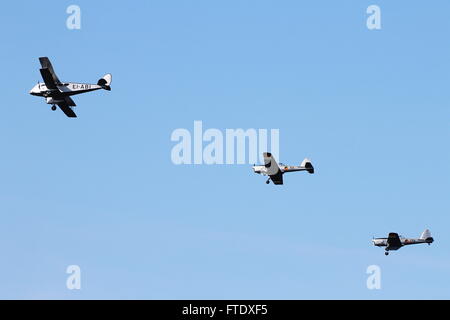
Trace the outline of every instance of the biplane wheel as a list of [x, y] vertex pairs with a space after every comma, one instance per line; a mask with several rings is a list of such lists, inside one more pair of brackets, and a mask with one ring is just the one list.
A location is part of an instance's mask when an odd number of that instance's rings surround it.
[[56, 110], [56, 106], [54, 104], [51, 108], [52, 111], [55, 111]]
[[386, 251], [385, 254], [387, 257], [389, 254], [389, 252]]
[[266, 184], [269, 184], [270, 182], [270, 180], [268, 180], [267, 179]]

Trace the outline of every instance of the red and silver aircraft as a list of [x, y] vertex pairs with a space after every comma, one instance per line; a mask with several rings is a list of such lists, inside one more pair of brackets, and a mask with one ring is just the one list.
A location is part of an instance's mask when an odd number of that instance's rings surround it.
[[300, 166], [288, 166], [281, 163], [279, 165], [274, 158], [270, 152], [263, 153], [264, 161], [264, 165], [253, 166], [253, 171], [258, 174], [261, 174], [265, 176], [269, 176], [265, 184], [270, 184], [270, 179], [276, 185], [283, 185], [283, 174], [287, 172], [306, 171], [311, 174], [315, 173], [314, 172], [314, 167], [309, 159], [304, 159]]
[[98, 80], [97, 84], [73, 83], [64, 83], [59, 80], [54, 71], [51, 62], [47, 57], [41, 57], [39, 58], [42, 68], [39, 70], [45, 83], [39, 83], [31, 89], [30, 94], [32, 95], [46, 98], [46, 103], [52, 105], [51, 110], [56, 111], [56, 105], [69, 117], [75, 118], [77, 116], [71, 108], [76, 106], [75, 102], [69, 97], [71, 96], [96, 90], [103, 89], [110, 91], [111, 89], [110, 85], [112, 78], [111, 74], [106, 74], [105, 76]]
[[407, 238], [400, 236], [396, 233], [389, 233], [388, 238], [374, 238], [372, 241], [375, 246], [381, 247], [385, 247], [385, 255], [388, 255], [390, 250], [397, 250], [404, 246], [408, 245], [417, 244], [427, 243], [429, 246], [434, 240], [432, 236], [431, 237], [431, 232], [427, 229], [421, 234], [420, 238], [416, 239]]

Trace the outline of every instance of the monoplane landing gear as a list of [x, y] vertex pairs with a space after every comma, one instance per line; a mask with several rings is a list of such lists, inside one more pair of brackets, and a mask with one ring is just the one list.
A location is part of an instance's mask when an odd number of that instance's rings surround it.
[[55, 105], [54, 104], [51, 108], [52, 111], [55, 111], [57, 109]]
[[388, 250], [387, 252], [386, 250], [385, 255], [388, 256], [389, 254]]
[[270, 178], [268, 178], [266, 182], [266, 184], [269, 184], [270, 182]]

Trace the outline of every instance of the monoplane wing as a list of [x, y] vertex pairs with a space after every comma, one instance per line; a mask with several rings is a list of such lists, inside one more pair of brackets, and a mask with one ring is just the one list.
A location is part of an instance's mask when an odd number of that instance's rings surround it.
[[269, 175], [270, 178], [275, 185], [283, 185], [283, 173], [282, 175], [281, 171], [277, 171], [279, 172], [275, 175]]
[[272, 154], [268, 152], [264, 152], [266, 153], [263, 153], [264, 161], [264, 165], [267, 169], [267, 173], [273, 182], [274, 184], [279, 185], [283, 184], [283, 180], [282, 173], [280, 169], [278, 164]]
[[389, 235], [387, 241], [388, 247], [391, 247], [398, 248], [402, 246], [402, 244], [400, 240], [399, 235], [396, 233], [389, 233]]

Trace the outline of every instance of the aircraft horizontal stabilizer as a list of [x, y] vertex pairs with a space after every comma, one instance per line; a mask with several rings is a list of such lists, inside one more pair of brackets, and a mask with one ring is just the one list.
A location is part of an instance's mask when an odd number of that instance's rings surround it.
[[313, 174], [314, 172], [314, 168], [311, 162], [308, 158], [305, 158], [301, 164], [301, 167], [304, 167], [308, 173]]
[[112, 76], [111, 74], [107, 74], [100, 79], [99, 78], [97, 85], [101, 86], [104, 89], [110, 91], [111, 89], [110, 85], [112, 80]]
[[427, 229], [421, 234], [420, 239], [424, 240], [428, 243], [432, 243], [434, 240], [429, 229]]

